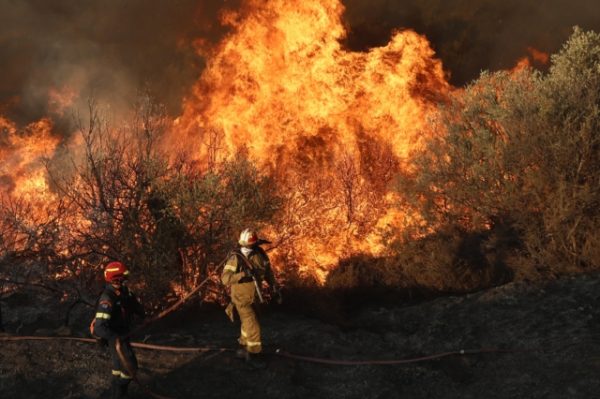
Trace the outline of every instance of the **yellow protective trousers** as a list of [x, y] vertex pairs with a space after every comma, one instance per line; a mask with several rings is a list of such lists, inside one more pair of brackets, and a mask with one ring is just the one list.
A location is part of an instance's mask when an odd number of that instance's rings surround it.
[[253, 282], [245, 282], [247, 283], [232, 284], [231, 289], [231, 299], [239, 315], [241, 323], [241, 331], [238, 341], [240, 345], [244, 346], [249, 353], [260, 353], [262, 349], [261, 340], [261, 332], [256, 313], [253, 307], [255, 300], [255, 287]]

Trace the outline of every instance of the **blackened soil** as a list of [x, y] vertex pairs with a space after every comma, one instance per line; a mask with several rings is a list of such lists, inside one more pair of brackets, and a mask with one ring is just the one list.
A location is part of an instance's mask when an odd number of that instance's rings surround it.
[[[275, 308], [266, 309], [262, 315], [263, 339], [265, 345], [264, 368], [254, 367], [237, 358], [230, 351], [195, 354], [180, 354], [137, 349], [141, 378], [154, 392], [176, 398], [412, 398], [600, 398], [600, 275], [567, 278], [544, 284], [515, 283], [466, 296], [440, 298], [416, 305], [387, 308], [363, 308], [350, 315], [343, 327], [315, 318]], [[101, 398], [107, 386], [111, 367], [107, 352], [91, 344], [59, 341], [43, 342], [0, 342], [0, 398]], [[206, 346], [235, 349], [239, 326], [230, 323], [220, 309], [205, 306], [188, 308], [153, 327], [136, 340], [178, 346]], [[351, 360], [409, 358], [451, 351], [492, 348], [517, 351], [446, 357], [436, 360], [398, 365], [334, 366], [293, 360], [274, 354], [277, 349], [309, 356]], [[50, 323], [49, 317], [35, 317], [15, 304], [4, 305], [8, 332], [48, 333], [39, 323]], [[85, 335], [84, 320], [92, 310], [81, 311], [80, 321], [74, 320], [72, 335]], [[134, 384], [131, 389], [133, 398], [150, 397]], [[16, 316], [20, 313], [29, 323], [18, 323]]]

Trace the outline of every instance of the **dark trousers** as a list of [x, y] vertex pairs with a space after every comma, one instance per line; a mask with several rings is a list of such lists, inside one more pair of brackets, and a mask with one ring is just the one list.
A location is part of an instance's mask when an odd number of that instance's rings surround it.
[[116, 340], [111, 340], [109, 343], [109, 349], [112, 362], [112, 366], [113, 384], [121, 386], [129, 384], [133, 376], [129, 374], [129, 369], [134, 372], [137, 370], [138, 366], [137, 360], [130, 343], [129, 339], [121, 339], [121, 350], [125, 359], [126, 359], [129, 366], [122, 364], [116, 349]]

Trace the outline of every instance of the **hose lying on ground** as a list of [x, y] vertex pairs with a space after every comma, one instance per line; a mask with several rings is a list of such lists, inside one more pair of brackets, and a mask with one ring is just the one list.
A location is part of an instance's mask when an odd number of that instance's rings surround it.
[[[462, 350], [444, 352], [418, 357], [398, 359], [351, 360], [324, 358], [294, 354], [278, 349], [273, 352], [264, 353], [290, 359], [319, 364], [342, 366], [387, 365], [397, 365], [421, 362], [453, 356], [480, 355], [478, 354], [502, 353], [555, 352], [572, 346], [588, 343], [583, 341], [569, 343], [556, 348], [512, 349], [490, 348]], [[219, 347], [182, 347], [132, 342], [132, 346], [141, 349], [183, 353], [226, 352], [234, 352], [236, 349]], [[120, 339], [116, 340], [116, 348], [118, 356], [126, 371], [147, 395], [155, 399], [172, 399], [171, 397], [163, 396], [155, 393], [138, 380], [135, 369], [123, 354]], [[75, 337], [29, 336], [0, 336], [0, 341], [29, 341], [36, 340], [40, 341], [61, 340], [91, 343], [96, 343], [96, 339]]]
[[211, 280], [211, 279], [224, 265], [227, 259], [226, 258], [217, 266], [213, 272], [195, 287], [188, 293], [174, 304], [168, 308], [164, 310], [154, 317], [146, 321], [138, 327], [129, 333], [128, 336], [134, 335], [146, 327], [150, 324], [155, 322], [163, 318], [174, 311], [182, 305], [194, 295], [197, 294], [204, 285]]
[[[490, 348], [484, 348], [480, 349], [471, 349], [443, 352], [419, 357], [399, 359], [346, 360], [315, 357], [295, 354], [278, 349], [273, 352], [265, 351], [264, 353], [281, 357], [308, 362], [315, 363], [335, 365], [347, 365], [351, 366], [364, 365], [387, 365], [404, 364], [420, 362], [452, 356], [459, 356], [474, 355], [490, 353], [527, 353], [529, 352], [548, 351], [548, 349], [535, 348], [533, 349], [512, 349]], [[134, 348], [182, 353], [227, 352], [235, 352], [236, 349], [231, 348], [204, 346], [206, 347], [183, 347], [133, 342], [131, 344]], [[0, 341], [27, 341], [37, 340], [41, 341], [54, 340], [62, 340], [92, 343], [96, 343], [96, 339], [75, 337], [27, 336], [0, 336]]]
[[[163, 318], [174, 311], [182, 305], [194, 295], [198, 293], [203, 286], [215, 275], [224, 264], [227, 259], [224, 259], [213, 272], [177, 302], [154, 317], [146, 321], [127, 335], [129, 337], [139, 332], [150, 324]], [[122, 364], [123, 364], [127, 372], [146, 394], [156, 399], [171, 399], [170, 397], [162, 396], [155, 393], [142, 383], [137, 377], [135, 368], [130, 364], [122, 352], [120, 339], [116, 339], [116, 351]], [[148, 344], [142, 343], [132, 343], [132, 347], [155, 350], [159, 350], [175, 352], [187, 352], [226, 351], [226, 348], [182, 348]], [[96, 343], [96, 339], [72, 337], [24, 336], [5, 336], [0, 338], [0, 341], [42, 340], [64, 340], [93, 343]]]
[[122, 348], [121, 339], [117, 338], [115, 342], [115, 348], [120, 361], [130, 377], [136, 382], [145, 393], [151, 397], [157, 399], [173, 399], [165, 396], [158, 395], [145, 385], [138, 380], [137, 375], [137, 370], [129, 361], [123, 353]]
[[[590, 343], [586, 341], [578, 341], [564, 344], [562, 346], [553, 348], [548, 347], [527, 349], [528, 348], [516, 349], [488, 348], [474, 349], [465, 349], [461, 350], [444, 352], [418, 357], [398, 359], [345, 360], [316, 357], [301, 355], [292, 353], [279, 349], [272, 352], [264, 351], [263, 353], [280, 357], [314, 363], [334, 365], [346, 365], [350, 366], [371, 365], [392, 365], [413, 363], [420, 362], [453, 356], [460, 356], [475, 355], [493, 353], [519, 353], [542, 352], [556, 352], [570, 347]], [[231, 348], [209, 346], [199, 347], [183, 347], [135, 342], [130, 343], [134, 348], [181, 353], [229, 352], [235, 352], [237, 349]], [[0, 342], [5, 341], [39, 341], [60, 340], [92, 343], [96, 343], [96, 339], [64, 336], [0, 336]]]
[[444, 352], [425, 356], [411, 358], [397, 359], [393, 359], [355, 360], [349, 360], [331, 359], [307, 356], [289, 353], [280, 350], [276, 350], [275, 354], [282, 357], [309, 362], [314, 363], [334, 365], [359, 366], [360, 365], [394, 365], [421, 362], [445, 357], [461, 355], [472, 355], [488, 353], [514, 353], [533, 352], [537, 350], [533, 349], [517, 349], [511, 350], [492, 348], [481, 349], [465, 350]]
[[[209, 347], [180, 347], [136, 342], [132, 342], [131, 345], [136, 348], [162, 351], [186, 353], [191, 353], [219, 351], [223, 352], [230, 351], [234, 351], [236, 350], [231, 348]], [[97, 340], [92, 338], [88, 338], [64, 336], [0, 336], [0, 341], [42, 341], [57, 340], [72, 341], [90, 343], [97, 343]]]

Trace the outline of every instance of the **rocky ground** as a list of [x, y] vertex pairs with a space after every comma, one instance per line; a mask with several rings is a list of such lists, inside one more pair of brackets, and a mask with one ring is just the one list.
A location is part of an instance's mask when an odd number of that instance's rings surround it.
[[[418, 304], [390, 307], [366, 306], [347, 316], [343, 324], [329, 324], [321, 318], [277, 308], [267, 309], [262, 316], [266, 368], [256, 369], [235, 358], [233, 352], [212, 352], [200, 354], [180, 354], [137, 349], [141, 378], [155, 392], [175, 398], [413, 398], [600, 398], [600, 275], [587, 275], [540, 284], [515, 283], [460, 297], [444, 297]], [[111, 369], [108, 354], [92, 344], [60, 341], [0, 342], [0, 398], [102, 398]], [[209, 346], [234, 348], [238, 330], [218, 308], [190, 306], [147, 330], [139, 339], [151, 343], [182, 346]], [[3, 300], [5, 328], [11, 333], [47, 335], [61, 318], [46, 314], [35, 316], [37, 307], [20, 293]], [[336, 359], [401, 359], [464, 349], [500, 348], [519, 351], [447, 357], [424, 362], [395, 365], [335, 366], [293, 360], [273, 354], [277, 348], [304, 355]], [[91, 309], [83, 309], [79, 320], [73, 320], [72, 335], [84, 335], [86, 318], [91, 317]], [[132, 386], [132, 398], [148, 397], [138, 386]]]

